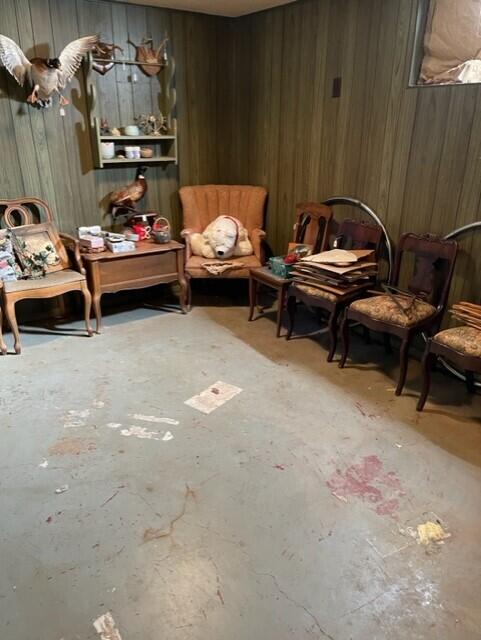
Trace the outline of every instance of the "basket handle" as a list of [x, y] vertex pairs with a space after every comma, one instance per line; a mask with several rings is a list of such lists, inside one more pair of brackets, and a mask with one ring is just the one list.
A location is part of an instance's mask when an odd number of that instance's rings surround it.
[[[171, 225], [170, 227], [170, 222], [166, 217], [160, 216], [155, 219], [155, 220], [153, 224], [153, 228], [156, 229], [156, 227], [167, 227], [170, 232]], [[164, 223], [166, 224], [161, 224]]]

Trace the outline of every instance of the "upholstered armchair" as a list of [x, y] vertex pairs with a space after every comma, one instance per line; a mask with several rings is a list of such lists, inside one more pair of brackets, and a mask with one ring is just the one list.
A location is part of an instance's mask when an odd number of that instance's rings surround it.
[[[190, 279], [195, 278], [248, 278], [250, 269], [262, 266], [264, 262], [263, 240], [265, 236], [264, 225], [264, 217], [267, 192], [263, 187], [257, 186], [213, 185], [183, 186], [179, 192], [183, 210], [183, 230], [180, 235], [185, 239], [186, 247], [185, 255], [186, 259], [185, 269], [189, 287], [189, 306], [191, 301], [190, 286]], [[239, 219], [247, 230], [254, 250], [254, 255], [228, 259], [231, 262], [242, 264], [240, 268], [228, 270], [221, 274], [213, 276], [202, 266], [206, 259], [192, 254], [190, 246], [189, 237], [192, 233], [202, 233], [207, 225], [221, 215], [228, 215]]]

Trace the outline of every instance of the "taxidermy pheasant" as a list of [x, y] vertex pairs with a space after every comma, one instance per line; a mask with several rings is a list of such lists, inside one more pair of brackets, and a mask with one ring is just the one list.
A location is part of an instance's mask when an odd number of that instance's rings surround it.
[[138, 202], [143, 198], [148, 189], [147, 182], [144, 175], [147, 170], [147, 167], [143, 166], [137, 170], [135, 181], [117, 191], [112, 192], [110, 195], [110, 209], [114, 216], [120, 211], [124, 210], [137, 213], [136, 204]]
[[68, 100], [62, 96], [61, 92], [71, 80], [79, 68], [83, 58], [98, 42], [98, 36], [86, 36], [73, 41], [64, 48], [58, 58], [42, 58], [36, 57], [29, 60], [17, 44], [12, 39], [0, 34], [0, 60], [9, 72], [16, 80], [20, 86], [24, 86], [26, 81], [31, 88], [31, 92], [26, 101], [38, 108], [44, 109], [50, 107], [52, 103], [52, 96], [57, 92], [61, 106], [69, 104]]

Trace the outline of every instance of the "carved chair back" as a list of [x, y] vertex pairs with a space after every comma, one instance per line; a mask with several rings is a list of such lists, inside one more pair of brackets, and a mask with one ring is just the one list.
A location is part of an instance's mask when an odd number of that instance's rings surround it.
[[373, 249], [377, 258], [378, 257], [383, 237], [383, 229], [378, 225], [362, 221], [358, 221], [350, 219], [346, 219], [340, 224], [336, 240], [340, 238], [340, 248], [349, 249]]
[[331, 208], [325, 205], [311, 202], [304, 202], [296, 205], [296, 220], [294, 226], [293, 242], [298, 243], [313, 245], [313, 253], [318, 253], [326, 249], [328, 237], [329, 224], [333, 214]]
[[0, 228], [10, 228], [14, 227], [47, 222], [53, 222], [53, 216], [48, 204], [40, 199], [33, 197], [25, 197], [16, 199], [0, 199]]
[[430, 234], [418, 235], [411, 233], [402, 234], [398, 245], [391, 284], [396, 287], [400, 285], [401, 278], [406, 281], [406, 286], [402, 286], [415, 295], [427, 301], [441, 311], [446, 303], [453, 274], [458, 248], [456, 241], [452, 240], [446, 240]]

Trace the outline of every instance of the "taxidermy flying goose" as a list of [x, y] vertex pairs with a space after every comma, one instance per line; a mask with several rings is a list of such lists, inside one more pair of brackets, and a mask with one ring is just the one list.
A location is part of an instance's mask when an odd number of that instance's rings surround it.
[[42, 58], [36, 57], [28, 60], [18, 45], [12, 39], [0, 34], [0, 60], [9, 72], [16, 80], [20, 86], [24, 86], [26, 80], [32, 90], [27, 99], [29, 103], [38, 108], [49, 108], [52, 103], [52, 96], [57, 92], [61, 105], [70, 104], [68, 100], [62, 96], [61, 92], [79, 69], [83, 58], [98, 42], [98, 36], [87, 36], [74, 40], [63, 49], [58, 58]]
[[137, 170], [135, 181], [117, 191], [112, 192], [109, 197], [111, 212], [115, 215], [118, 210], [128, 210], [136, 212], [136, 203], [140, 201], [144, 196], [148, 189], [147, 182], [144, 175], [147, 170], [147, 167], [143, 166]]

